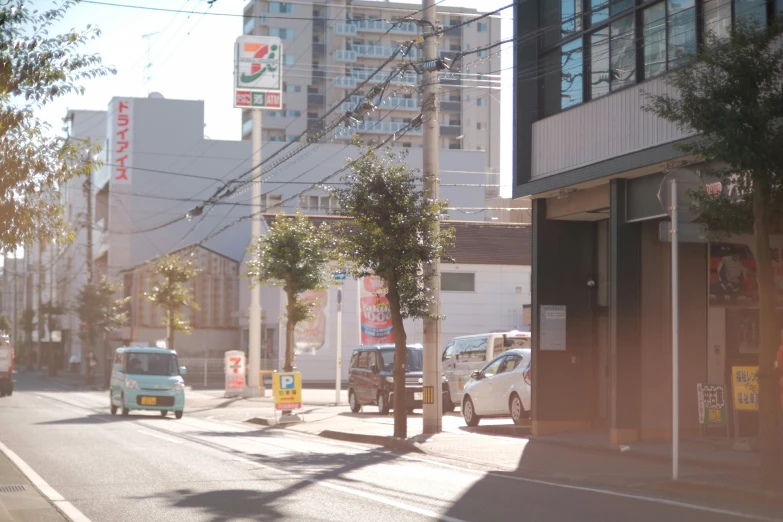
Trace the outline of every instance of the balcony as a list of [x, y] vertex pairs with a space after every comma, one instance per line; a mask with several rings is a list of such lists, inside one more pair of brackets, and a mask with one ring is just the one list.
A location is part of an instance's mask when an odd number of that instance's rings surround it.
[[420, 110], [420, 104], [418, 99], [397, 97], [391, 97], [383, 100], [378, 108], [389, 109], [416, 110]]
[[461, 85], [461, 78], [450, 76], [443, 76], [439, 77], [439, 84], [449, 86], [456, 86]]
[[457, 101], [441, 101], [439, 108], [440, 110], [446, 112], [461, 112], [461, 102]]
[[452, 124], [447, 125], [441, 124], [440, 127], [440, 135], [443, 137], [457, 137], [462, 135], [462, 129], [461, 125], [450, 125]]
[[[381, 58], [385, 59], [392, 55], [397, 49], [397, 47], [372, 45], [354, 45], [353, 48], [356, 52], [358, 56], [362, 57]], [[418, 59], [420, 54], [419, 50], [413, 47], [406, 56], [414, 59]]]
[[316, 118], [308, 118], [308, 129], [312, 132], [317, 133], [322, 131], [324, 127], [323, 126], [323, 120]]
[[444, 31], [444, 35], [450, 37], [460, 37], [462, 36], [462, 32], [463, 26], [458, 26], [460, 27], [453, 27], [449, 28]]
[[[375, 32], [384, 33], [389, 30], [391, 24], [387, 22], [379, 20], [358, 20], [353, 22], [359, 31], [368, 32]], [[409, 22], [404, 22], [394, 26], [389, 33], [418, 34], [418, 27], [415, 23]]]
[[336, 50], [334, 53], [334, 57], [335, 61], [342, 62], [346, 62], [351, 63], [356, 61], [357, 56], [357, 52], [352, 50]]
[[[349, 129], [349, 135], [359, 133], [386, 134], [395, 134], [401, 132], [409, 124], [402, 122], [379, 122], [370, 120], [366, 120], [360, 124]], [[422, 135], [422, 128], [420, 127], [417, 129], [411, 129], [406, 132], [406, 134], [417, 135]]]
[[313, 21], [313, 29], [316, 30], [325, 30], [326, 25], [325, 20], [326, 19], [320, 18], [315, 18]]
[[352, 88], [356, 87], [356, 79], [352, 76], [343, 76], [336, 79], [334, 84], [336, 87], [347, 88]]
[[325, 103], [325, 96], [322, 94], [317, 94], [310, 93], [308, 96], [308, 105], [319, 106], [323, 106]]
[[334, 30], [337, 35], [349, 36], [353, 36], [357, 34], [358, 30], [357, 25], [353, 24], [343, 23], [339, 23], [334, 25]]

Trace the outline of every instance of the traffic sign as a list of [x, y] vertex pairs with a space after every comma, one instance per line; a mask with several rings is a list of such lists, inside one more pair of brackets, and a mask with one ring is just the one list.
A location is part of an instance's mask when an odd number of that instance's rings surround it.
[[697, 191], [704, 188], [704, 184], [701, 178], [695, 173], [686, 169], [674, 169], [666, 174], [659, 189], [658, 198], [664, 211], [671, 217], [672, 213], [671, 184], [672, 180], [676, 180], [678, 220], [681, 223], [694, 222], [698, 217], [698, 213], [692, 209], [693, 200], [688, 192]]

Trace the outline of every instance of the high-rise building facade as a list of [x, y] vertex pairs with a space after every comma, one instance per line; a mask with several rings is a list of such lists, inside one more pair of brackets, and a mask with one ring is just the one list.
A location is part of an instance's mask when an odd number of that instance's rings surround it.
[[[414, 20], [422, 4], [364, 0], [337, 0], [327, 3], [323, 0], [303, 0], [292, 2], [253, 0], [244, 9], [244, 34], [281, 37], [283, 46], [283, 108], [279, 111], [263, 111], [263, 141], [291, 141], [307, 130], [317, 132], [321, 117], [338, 105], [333, 117], [355, 108], [373, 86], [383, 81], [392, 69], [404, 61], [422, 61], [421, 44], [414, 45], [408, 54], [392, 62], [346, 102], [339, 104], [347, 96], [400, 47], [422, 34], [422, 28], [414, 21], [395, 22], [409, 15]], [[480, 51], [463, 58], [458, 74], [441, 73], [440, 82], [440, 145], [442, 149], [461, 149], [486, 152], [487, 172], [499, 173], [500, 145], [500, 93], [491, 87], [489, 73], [496, 64], [484, 59], [493, 51]], [[411, 68], [393, 79], [382, 98], [375, 99], [377, 109], [354, 127], [325, 137], [326, 141], [347, 142], [355, 132], [369, 139], [379, 140], [400, 130], [421, 112], [421, 101], [418, 74]], [[453, 59], [458, 53], [477, 49], [500, 40], [500, 19], [493, 16], [462, 25], [482, 14], [474, 9], [438, 7], [438, 22], [445, 30], [438, 43], [440, 56]], [[408, 131], [395, 142], [398, 146], [416, 148], [422, 145], [422, 128]], [[242, 139], [249, 139], [252, 131], [251, 112], [245, 109], [242, 118]]]

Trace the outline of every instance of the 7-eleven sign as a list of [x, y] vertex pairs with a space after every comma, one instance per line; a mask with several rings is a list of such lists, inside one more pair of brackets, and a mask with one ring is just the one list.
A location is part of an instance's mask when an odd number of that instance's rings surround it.
[[281, 40], [276, 37], [265, 37], [245, 35], [238, 38], [235, 43], [235, 69], [234, 73], [235, 81], [235, 107], [260, 108], [280, 108], [282, 104], [282, 47]]

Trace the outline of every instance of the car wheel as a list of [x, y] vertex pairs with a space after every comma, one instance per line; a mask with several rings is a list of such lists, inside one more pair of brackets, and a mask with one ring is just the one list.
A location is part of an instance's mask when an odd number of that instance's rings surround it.
[[183, 415], [184, 411], [180, 410], [181, 411], [175, 411], [175, 418], [177, 419], [181, 419]]
[[118, 408], [118, 407], [114, 405], [111, 395], [111, 391], [110, 394], [110, 409], [111, 415], [116, 415]]
[[125, 406], [125, 402], [124, 395], [122, 395], [121, 398], [122, 407], [121, 414], [126, 417], [129, 415], [129, 411], [131, 411], [126, 407]]
[[168, 413], [168, 411], [166, 410], [162, 410], [161, 409], [160, 414], [162, 417], [166, 417]]
[[350, 410], [354, 413], [358, 413], [361, 409], [361, 405], [359, 404], [355, 394], [353, 390], [349, 390], [349, 402]]
[[514, 392], [511, 397], [509, 402], [509, 406], [511, 417], [515, 425], [521, 425], [526, 417], [527, 419], [527, 412], [525, 409], [520, 397]]
[[451, 399], [450, 394], [450, 389], [447, 387], [443, 392], [443, 404], [442, 408], [444, 413], [449, 412], [453, 412], [456, 406]]
[[387, 397], [383, 393], [379, 393], [378, 396], [377, 402], [380, 414], [384, 415], [388, 415], [390, 408]]
[[468, 396], [466, 396], [463, 402], [462, 411], [463, 417], [465, 421], [468, 426], [474, 427], [478, 425], [480, 421], [480, 417], [475, 413], [474, 405], [471, 398]]

